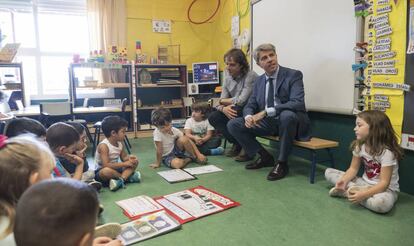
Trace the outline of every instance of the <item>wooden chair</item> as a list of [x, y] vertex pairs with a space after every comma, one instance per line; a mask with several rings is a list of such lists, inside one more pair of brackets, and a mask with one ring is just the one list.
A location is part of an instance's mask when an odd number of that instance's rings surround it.
[[[95, 134], [94, 132], [93, 143], [94, 143], [93, 146], [92, 154], [94, 157], [96, 150], [96, 149], [100, 141], [100, 137], [102, 126], [102, 121], [99, 121], [94, 124]], [[127, 115], [126, 110], [127, 102], [127, 98], [124, 98], [121, 103], [121, 108], [122, 116], [125, 120]], [[130, 153], [131, 155], [131, 150], [132, 146], [127, 136], [128, 135], [125, 135], [124, 144], [129, 155]]]

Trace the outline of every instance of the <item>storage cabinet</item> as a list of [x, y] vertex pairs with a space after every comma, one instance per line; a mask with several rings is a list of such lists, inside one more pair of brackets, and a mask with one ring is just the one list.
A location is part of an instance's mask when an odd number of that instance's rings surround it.
[[[127, 98], [127, 106], [126, 111], [131, 112], [131, 106], [133, 102], [132, 91], [132, 65], [128, 64], [95, 63], [74, 63], [69, 65], [70, 95], [70, 99], [74, 107], [88, 107], [91, 109], [91, 113], [99, 109], [107, 109], [108, 113], [114, 112], [113, 108], [120, 108], [120, 104], [123, 98]], [[132, 115], [128, 112], [129, 122], [132, 123]]]
[[160, 106], [171, 109], [173, 119], [180, 119], [185, 118], [186, 114], [185, 108], [183, 104], [182, 98], [187, 96], [187, 69], [186, 65], [154, 64], [136, 64], [135, 67], [136, 91], [137, 105], [136, 103], [138, 122], [138, 129], [142, 130], [151, 129], [151, 111]]
[[25, 91], [24, 85], [23, 70], [22, 63], [0, 63], [0, 88], [9, 99], [8, 100], [9, 105], [12, 110], [18, 110], [16, 101], [21, 101], [23, 106], [27, 106], [31, 103], [28, 102], [29, 98], [26, 96]]

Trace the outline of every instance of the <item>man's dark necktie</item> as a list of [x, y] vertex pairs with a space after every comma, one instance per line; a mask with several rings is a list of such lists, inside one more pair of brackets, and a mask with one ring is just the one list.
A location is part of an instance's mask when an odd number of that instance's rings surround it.
[[273, 78], [269, 78], [268, 81], [269, 85], [268, 86], [267, 105], [268, 109], [269, 108], [276, 106], [274, 104], [274, 93]]

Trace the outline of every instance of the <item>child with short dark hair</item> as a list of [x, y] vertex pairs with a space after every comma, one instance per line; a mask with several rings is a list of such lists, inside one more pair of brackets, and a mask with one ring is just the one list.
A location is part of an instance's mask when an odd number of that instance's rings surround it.
[[152, 112], [151, 119], [152, 124], [156, 126], [156, 128], [153, 133], [156, 150], [156, 163], [150, 165], [151, 168], [160, 168], [161, 162], [166, 166], [172, 168], [184, 168], [190, 161], [195, 160], [201, 164], [205, 164], [207, 162], [207, 158], [198, 150], [194, 143], [179, 130], [171, 125], [172, 117], [171, 112], [167, 109], [160, 107]]
[[[356, 125], [354, 129], [356, 137], [351, 146], [353, 153], [353, 157], [350, 166], [345, 172], [331, 168], [327, 168], [325, 172], [325, 176], [328, 181], [335, 185], [329, 192], [329, 196], [346, 197], [351, 202], [355, 204], [359, 204], [377, 213], [387, 213], [392, 209], [398, 197], [399, 188], [398, 161], [402, 159], [403, 153], [402, 149], [398, 143], [398, 139], [389, 119], [385, 113], [377, 110], [368, 110], [357, 114]], [[364, 167], [364, 173], [362, 178], [357, 176], [361, 163]]]
[[6, 127], [5, 131], [5, 135], [10, 138], [13, 137], [23, 134], [27, 133], [31, 133], [44, 140], [46, 135], [46, 129], [39, 121], [32, 119], [24, 117], [22, 118], [16, 118], [9, 121]]
[[[81, 180], [83, 173], [84, 164], [84, 160], [78, 156], [72, 153], [76, 152], [78, 141], [79, 143], [80, 138], [79, 134], [74, 127], [62, 122], [59, 122], [54, 124], [47, 129], [46, 136], [46, 140], [50, 148], [56, 157], [56, 168], [54, 168], [53, 177], [71, 177], [78, 180]], [[72, 175], [65, 169], [60, 161], [63, 158], [76, 165], [75, 170]]]
[[[81, 181], [85, 182], [94, 187], [98, 191], [101, 189], [102, 185], [100, 182], [94, 180], [95, 175], [94, 170], [89, 170], [89, 167], [85, 152], [87, 148], [86, 139], [87, 138], [85, 128], [81, 123], [73, 121], [67, 121], [66, 124], [70, 125], [75, 128], [75, 130], [79, 133], [80, 139], [77, 144], [76, 151], [71, 153], [78, 156], [83, 159], [84, 163], [83, 172], [81, 179]], [[75, 163], [71, 163], [67, 158], [63, 157], [59, 157], [59, 160], [62, 165], [71, 175], [75, 173], [77, 165]]]
[[191, 105], [192, 113], [191, 118], [187, 119], [184, 127], [185, 135], [191, 139], [196, 145], [200, 152], [205, 155], [220, 155], [224, 153], [224, 148], [220, 147], [221, 143], [221, 137], [213, 136], [214, 132], [214, 128], [209, 122], [207, 118], [211, 108], [208, 103], [195, 103]]
[[40, 141], [29, 135], [22, 135], [12, 138], [7, 139], [5, 135], [0, 135], [0, 224], [0, 245], [15, 245], [12, 232], [15, 219], [15, 208], [19, 199], [25, 190], [30, 186], [42, 180], [51, 178], [51, 174], [55, 164], [54, 156], [45, 143]]
[[108, 186], [112, 192], [125, 187], [125, 182], [136, 183], [140, 182], [141, 178], [141, 174], [136, 169], [138, 165], [138, 160], [136, 156], [127, 154], [123, 145], [128, 125], [128, 122], [118, 116], [106, 116], [102, 122], [102, 130], [106, 138], [98, 146], [95, 155], [95, 160], [98, 167], [95, 172], [95, 179], [100, 182], [105, 186]]
[[[94, 237], [94, 232], [98, 211], [98, 200], [96, 192], [89, 186], [84, 183], [78, 181], [64, 178], [43, 181], [29, 188], [22, 196], [17, 205], [17, 212], [14, 230], [15, 239], [17, 244], [26, 246], [37, 245], [46, 245], [57, 244], [61, 246], [68, 246], [79, 245], [86, 246], [93, 245]], [[120, 240], [114, 240], [110, 245], [121, 245]], [[94, 245], [102, 245], [102, 237], [99, 242], [95, 241]], [[108, 238], [106, 242], [112, 241]]]

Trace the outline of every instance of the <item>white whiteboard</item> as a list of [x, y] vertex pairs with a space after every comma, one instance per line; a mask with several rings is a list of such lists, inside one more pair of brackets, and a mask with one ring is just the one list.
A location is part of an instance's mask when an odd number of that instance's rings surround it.
[[[252, 49], [263, 43], [271, 43], [275, 45], [279, 64], [284, 66], [302, 71], [304, 77], [305, 97], [307, 110], [314, 111], [327, 112], [345, 114], [352, 114], [354, 102], [354, 73], [351, 68], [355, 60], [355, 54], [353, 50], [356, 40], [356, 19], [354, 15], [354, 5], [352, 0], [261, 0], [252, 4]], [[255, 64], [252, 58], [253, 68], [258, 74], [262, 74], [263, 70]]]

